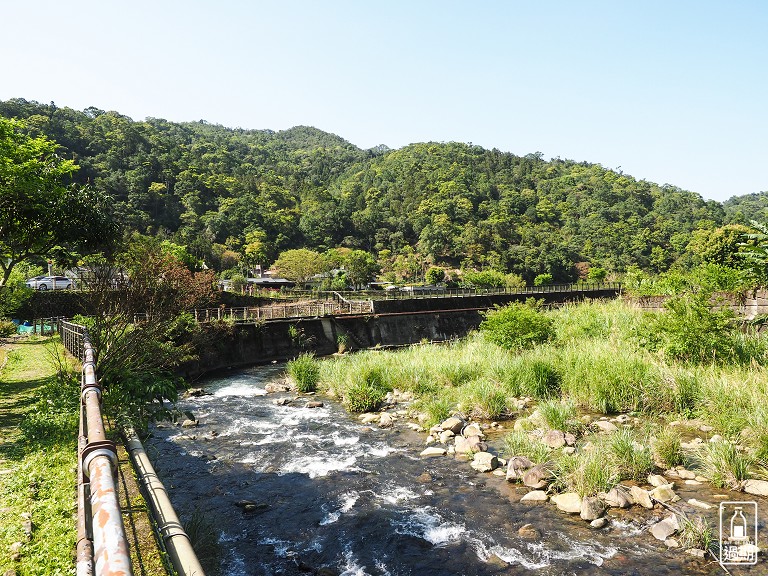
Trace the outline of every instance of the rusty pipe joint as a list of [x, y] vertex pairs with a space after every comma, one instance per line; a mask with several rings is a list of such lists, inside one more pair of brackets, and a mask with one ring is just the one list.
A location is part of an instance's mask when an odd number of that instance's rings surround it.
[[117, 455], [116, 446], [113, 441], [107, 440], [105, 441], [91, 442], [86, 445], [82, 452], [83, 472], [84, 476], [90, 478], [90, 465], [95, 458], [103, 456], [109, 458], [113, 472], [117, 470]]

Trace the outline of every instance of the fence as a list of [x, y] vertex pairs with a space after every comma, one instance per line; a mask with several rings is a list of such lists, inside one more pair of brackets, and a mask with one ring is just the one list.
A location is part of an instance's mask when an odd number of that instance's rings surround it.
[[332, 301], [305, 303], [275, 304], [267, 306], [257, 307], [222, 308], [195, 309], [193, 313], [196, 321], [203, 322], [222, 320], [241, 322], [263, 321], [293, 318], [312, 318], [335, 315], [356, 314], [368, 314], [373, 313], [373, 303], [369, 300], [356, 300], [343, 302]]
[[117, 493], [116, 471], [117, 467], [117, 452], [115, 443], [107, 438], [101, 410], [101, 400], [102, 390], [97, 378], [95, 368], [96, 355], [84, 326], [61, 320], [58, 327], [64, 347], [72, 354], [82, 360], [82, 371], [80, 418], [78, 442], [78, 505], [77, 528], [77, 576], [121, 574], [127, 576], [132, 574], [130, 555]]
[[290, 295], [294, 298], [303, 298], [317, 300], [347, 301], [364, 300], [379, 300], [458, 297], [493, 295], [530, 295], [567, 292], [577, 293], [607, 291], [614, 291], [618, 292], [622, 290], [622, 282], [606, 282], [604, 283], [583, 283], [557, 284], [511, 288], [501, 287], [477, 288], [445, 288], [433, 286], [409, 286], [386, 290], [346, 291], [316, 291], [290, 290], [280, 296], [284, 298]]

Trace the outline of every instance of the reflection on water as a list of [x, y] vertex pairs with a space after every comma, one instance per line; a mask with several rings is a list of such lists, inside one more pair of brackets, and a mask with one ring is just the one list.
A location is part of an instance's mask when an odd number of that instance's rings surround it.
[[[157, 454], [156, 465], [182, 518], [201, 511], [219, 529], [222, 554], [220, 573], [224, 576], [321, 573], [350, 575], [482, 575], [489, 574], [594, 575], [627, 574], [663, 574], [695, 573], [702, 565], [665, 549], [644, 533], [647, 522], [629, 517], [611, 523], [609, 529], [593, 531], [581, 520], [558, 513], [552, 506], [520, 504], [516, 488], [497, 477], [476, 473], [465, 463], [448, 458], [419, 459], [423, 438], [405, 430], [381, 430], [364, 427], [327, 399], [323, 408], [305, 408], [303, 399], [281, 407], [273, 401], [290, 393], [266, 394], [264, 385], [283, 376], [283, 366], [258, 367], [205, 383], [209, 395], [182, 400], [180, 408], [192, 411], [201, 422], [198, 428], [188, 429], [172, 426], [157, 429], [148, 444]], [[517, 529], [530, 522], [543, 534], [540, 542], [519, 538]], [[258, 504], [249, 512], [236, 505], [242, 499]], [[717, 573], [707, 567], [702, 573]]]

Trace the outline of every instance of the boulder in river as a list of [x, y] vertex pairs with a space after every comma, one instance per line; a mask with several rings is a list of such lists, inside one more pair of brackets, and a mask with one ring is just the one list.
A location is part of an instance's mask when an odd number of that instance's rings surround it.
[[523, 456], [512, 456], [507, 463], [507, 467], [506, 480], [511, 481], [522, 480], [526, 471], [535, 465], [527, 458]]
[[630, 492], [633, 502], [647, 509], [653, 509], [653, 504], [649, 492], [637, 486], [630, 486]]
[[533, 467], [526, 472], [523, 477], [523, 483], [527, 486], [536, 489], [545, 488], [549, 483], [552, 476], [552, 471], [550, 465], [546, 463], [540, 464]]
[[744, 482], [743, 488], [745, 493], [756, 495], [764, 496], [768, 496], [768, 481], [752, 479], [749, 479]]
[[577, 514], [581, 513], [582, 499], [576, 492], [567, 492], [565, 493], [557, 494], [550, 499], [556, 505], [559, 510], [572, 514]]
[[533, 525], [529, 524], [525, 524], [518, 529], [518, 534], [521, 538], [537, 540], [541, 538], [541, 534]]
[[676, 515], [672, 514], [650, 527], [650, 532], [657, 540], [664, 541], [668, 539], [669, 537], [680, 529], [679, 523]]
[[632, 504], [632, 499], [622, 488], [614, 487], [606, 493], [601, 493], [600, 496], [608, 506], [618, 508], [629, 508]]
[[651, 498], [663, 503], [672, 501], [673, 502], [679, 500], [679, 496], [677, 496], [673, 489], [673, 484], [667, 484], [656, 487], [650, 493]]
[[484, 435], [478, 423], [471, 423], [463, 428], [461, 432], [462, 435], [467, 438], [474, 436], [478, 436], [484, 439]]
[[463, 427], [464, 427], [465, 423], [462, 419], [452, 416], [445, 420], [440, 424], [440, 430], [450, 430], [456, 435], [460, 434]]
[[471, 452], [482, 452], [487, 451], [487, 444], [478, 436], [465, 437], [463, 436], [456, 436], [455, 443], [455, 452], [458, 454], [465, 454]]
[[479, 472], [490, 472], [496, 469], [499, 465], [498, 458], [494, 455], [488, 452], [475, 452], [471, 466], [471, 467]]
[[545, 491], [541, 490], [532, 490], [526, 494], [521, 498], [520, 502], [545, 502], [549, 500], [549, 496]]
[[430, 446], [421, 452], [421, 457], [433, 457], [444, 456], [447, 454], [447, 450], [445, 448]]
[[603, 515], [606, 507], [604, 502], [598, 496], [584, 496], [581, 502], [580, 517], [584, 520], [590, 521], [595, 520]]
[[548, 430], [541, 439], [541, 442], [550, 448], [555, 449], [563, 447], [566, 444], [565, 435], [562, 431], [558, 430]]

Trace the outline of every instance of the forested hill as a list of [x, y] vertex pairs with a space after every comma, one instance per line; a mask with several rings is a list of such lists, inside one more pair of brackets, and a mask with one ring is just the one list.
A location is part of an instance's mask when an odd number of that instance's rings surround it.
[[117, 218], [128, 229], [167, 236], [219, 270], [254, 252], [268, 262], [287, 249], [303, 247], [321, 251], [341, 245], [373, 252], [384, 268], [403, 259], [469, 269], [491, 268], [521, 274], [529, 281], [539, 273], [551, 273], [558, 282], [575, 279], [579, 261], [620, 273], [633, 265], [659, 271], [690, 256], [686, 251], [693, 231], [766, 215], [764, 195], [729, 200], [725, 206], [674, 186], [661, 186], [592, 164], [557, 159], [545, 162], [538, 154], [522, 156], [460, 143], [421, 143], [394, 150], [381, 146], [364, 151], [337, 136], [306, 126], [283, 131], [232, 129], [204, 122], [176, 123], [151, 118], [138, 123], [125, 116], [92, 108], [80, 111], [16, 99], [0, 103], [0, 116], [22, 118], [32, 133], [46, 135], [61, 144], [63, 157], [73, 157], [81, 167], [75, 178], [110, 193]]

